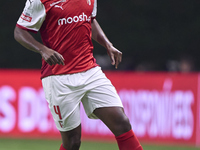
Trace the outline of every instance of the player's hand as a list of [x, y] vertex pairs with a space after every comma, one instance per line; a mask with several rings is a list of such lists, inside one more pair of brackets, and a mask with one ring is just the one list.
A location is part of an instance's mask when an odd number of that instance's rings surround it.
[[114, 65], [115, 65], [116, 70], [117, 69], [119, 64], [122, 60], [122, 52], [121, 52], [113, 46], [109, 46], [111, 47], [107, 48], [107, 52], [110, 57], [111, 60], [111, 64]]
[[40, 52], [43, 59], [50, 65], [55, 65], [57, 64], [62, 65], [66, 65], [64, 64], [64, 60], [63, 56], [54, 50], [47, 48], [44, 50], [43, 50]]

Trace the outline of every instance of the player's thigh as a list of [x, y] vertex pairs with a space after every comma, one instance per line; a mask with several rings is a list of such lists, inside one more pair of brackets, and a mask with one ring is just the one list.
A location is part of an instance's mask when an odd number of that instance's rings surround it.
[[123, 107], [121, 100], [112, 84], [111, 83], [107, 83], [107, 84], [102, 85], [92, 89], [88, 91], [83, 100], [82, 101], [84, 107], [87, 114], [89, 118], [98, 118], [103, 121], [106, 125], [115, 135], [119, 135], [128, 131], [132, 128], [131, 127], [128, 119], [124, 112]]
[[123, 108], [121, 107], [103, 107], [95, 109], [93, 113], [101, 120], [102, 120], [107, 127], [112, 131], [115, 136], [121, 135], [122, 134], [130, 130], [131, 128], [131, 126], [128, 118], [124, 112]]
[[118, 95], [115, 89], [111, 83], [107, 82], [106, 84], [98, 86], [87, 91], [87, 92], [83, 98], [82, 101], [85, 111], [88, 117], [92, 119], [97, 119], [98, 117], [93, 113], [95, 109], [99, 108], [108, 107], [116, 107], [123, 108], [123, 106], [119, 96]]

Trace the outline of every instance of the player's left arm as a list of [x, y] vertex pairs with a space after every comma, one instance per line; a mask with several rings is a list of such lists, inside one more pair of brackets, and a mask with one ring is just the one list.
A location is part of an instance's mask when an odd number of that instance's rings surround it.
[[110, 56], [112, 66], [113, 65], [115, 65], [116, 70], [117, 69], [119, 64], [122, 60], [122, 52], [121, 52], [113, 46], [113, 45], [106, 36], [105, 34], [98, 23], [96, 19], [93, 19], [91, 26], [92, 26], [92, 39], [94, 40], [106, 48], [107, 50], [108, 55]]

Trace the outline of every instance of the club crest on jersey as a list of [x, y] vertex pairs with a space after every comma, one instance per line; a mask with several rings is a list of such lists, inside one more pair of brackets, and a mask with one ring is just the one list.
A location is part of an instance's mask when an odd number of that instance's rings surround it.
[[87, 0], [87, 4], [90, 5], [91, 5], [91, 0]]

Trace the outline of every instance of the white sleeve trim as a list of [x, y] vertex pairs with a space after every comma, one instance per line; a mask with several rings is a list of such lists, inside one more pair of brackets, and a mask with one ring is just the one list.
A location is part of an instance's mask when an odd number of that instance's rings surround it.
[[94, 0], [94, 4], [92, 13], [91, 17], [93, 18], [96, 17], [97, 11], [97, 0]]
[[27, 0], [26, 3], [25, 7], [18, 21], [17, 20], [17, 24], [26, 28], [30, 30], [37, 31], [39, 31], [40, 27], [42, 26], [43, 22], [45, 19], [46, 15], [46, 11], [44, 6], [41, 2], [40, 0]]

